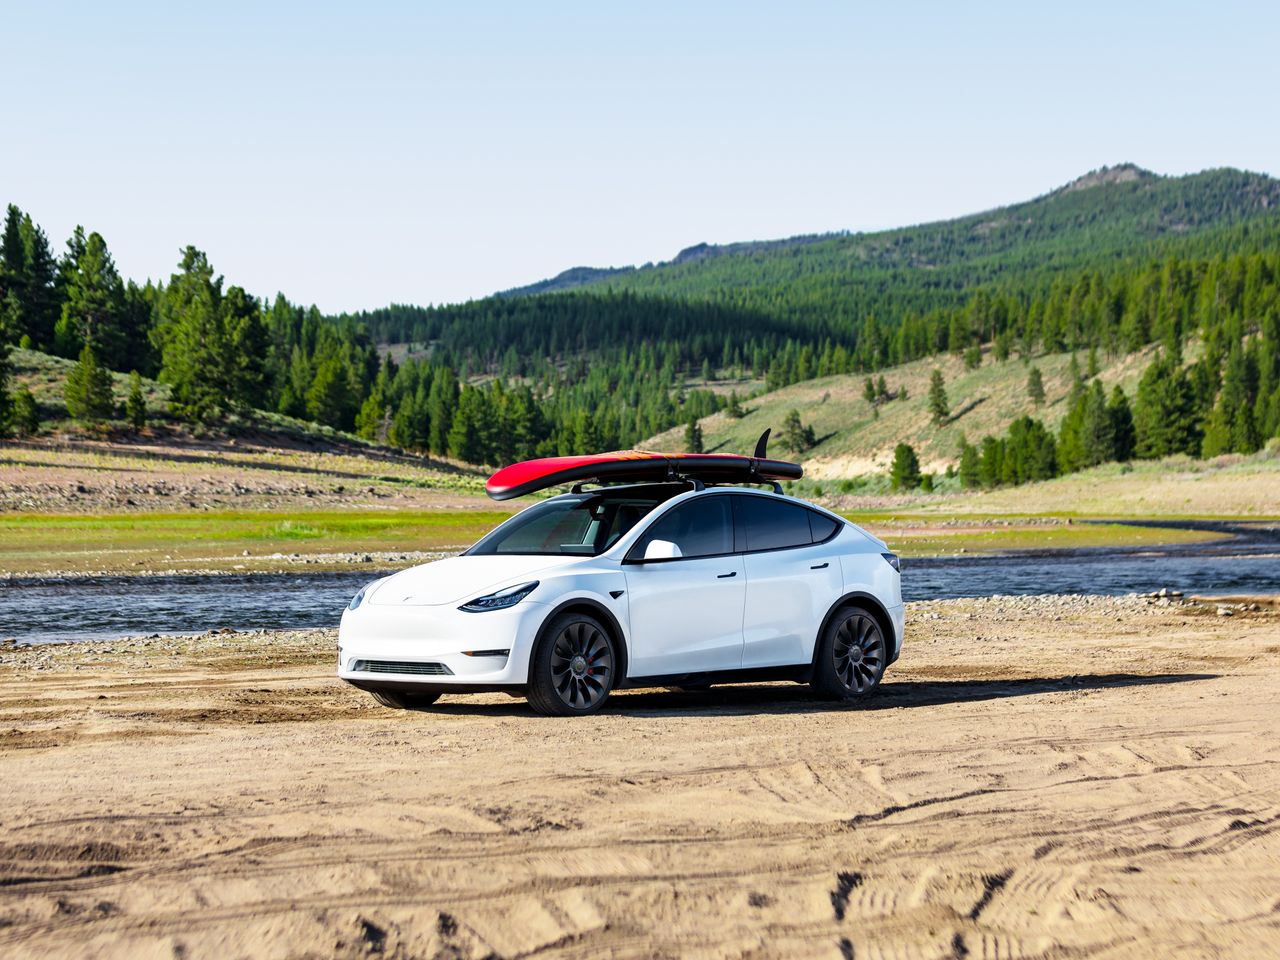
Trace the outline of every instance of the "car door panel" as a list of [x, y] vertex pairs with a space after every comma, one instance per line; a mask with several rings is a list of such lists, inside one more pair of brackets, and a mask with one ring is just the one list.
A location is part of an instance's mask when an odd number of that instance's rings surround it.
[[747, 585], [743, 622], [743, 668], [807, 663], [811, 660], [813, 648], [822, 620], [831, 604], [840, 595], [842, 584], [841, 565], [826, 546], [819, 545], [747, 554], [745, 560]]
[[742, 660], [742, 619], [747, 580], [742, 556], [727, 556], [635, 564], [625, 567], [631, 624], [628, 676], [655, 676], [739, 668]]
[[[629, 676], [658, 676], [739, 668], [742, 655], [742, 623], [746, 576], [743, 558], [734, 552], [732, 504], [728, 495], [708, 494], [682, 502], [655, 519], [636, 543], [624, 567], [629, 598], [630, 621]], [[662, 542], [664, 559], [645, 559], [648, 544]]]

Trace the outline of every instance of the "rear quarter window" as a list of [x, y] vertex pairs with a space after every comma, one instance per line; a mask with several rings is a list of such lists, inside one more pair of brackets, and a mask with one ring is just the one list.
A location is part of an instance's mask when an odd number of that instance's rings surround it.
[[812, 542], [817, 543], [823, 542], [833, 536], [840, 525], [838, 521], [824, 514], [809, 509], [808, 513]]

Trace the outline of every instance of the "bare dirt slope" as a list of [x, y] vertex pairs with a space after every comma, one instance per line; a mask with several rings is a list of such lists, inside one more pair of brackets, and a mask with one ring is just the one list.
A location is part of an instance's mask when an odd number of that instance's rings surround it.
[[907, 651], [871, 704], [851, 709], [813, 703], [793, 684], [723, 689], [701, 694], [621, 693], [603, 714], [583, 720], [542, 720], [502, 695], [456, 698], [429, 714], [392, 713], [330, 679], [331, 634], [227, 636], [7, 652], [0, 656], [0, 954], [9, 957], [520, 957], [1136, 957], [1277, 956], [1280, 933], [1280, 617], [1270, 608], [1220, 618], [1213, 607], [1126, 600], [1043, 598], [914, 604]]

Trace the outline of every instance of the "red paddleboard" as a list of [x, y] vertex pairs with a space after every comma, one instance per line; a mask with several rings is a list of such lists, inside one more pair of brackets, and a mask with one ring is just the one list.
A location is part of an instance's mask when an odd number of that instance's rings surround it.
[[561, 484], [594, 480], [627, 482], [658, 481], [677, 478], [688, 478], [708, 482], [769, 482], [798, 479], [804, 474], [799, 464], [763, 458], [763, 438], [756, 457], [726, 454], [672, 454], [634, 450], [621, 451], [582, 456], [543, 458], [520, 462], [503, 468], [491, 476], [486, 484], [486, 493], [495, 500], [507, 500]]

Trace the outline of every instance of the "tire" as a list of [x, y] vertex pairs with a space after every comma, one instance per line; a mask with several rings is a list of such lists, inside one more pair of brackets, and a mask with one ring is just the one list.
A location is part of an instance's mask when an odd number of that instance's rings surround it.
[[436, 702], [442, 694], [435, 692], [413, 692], [386, 690], [370, 691], [373, 698], [380, 704], [387, 707], [406, 710], [424, 710]]
[[534, 712], [549, 716], [580, 716], [594, 713], [602, 707], [614, 686], [618, 661], [615, 642], [603, 624], [587, 614], [569, 612], [558, 616], [548, 623], [531, 659], [527, 698]]
[[870, 612], [861, 607], [851, 606], [840, 609], [830, 620], [820, 639], [811, 686], [815, 693], [824, 699], [853, 700], [868, 696], [878, 686], [888, 662], [888, 648], [881, 626]]

